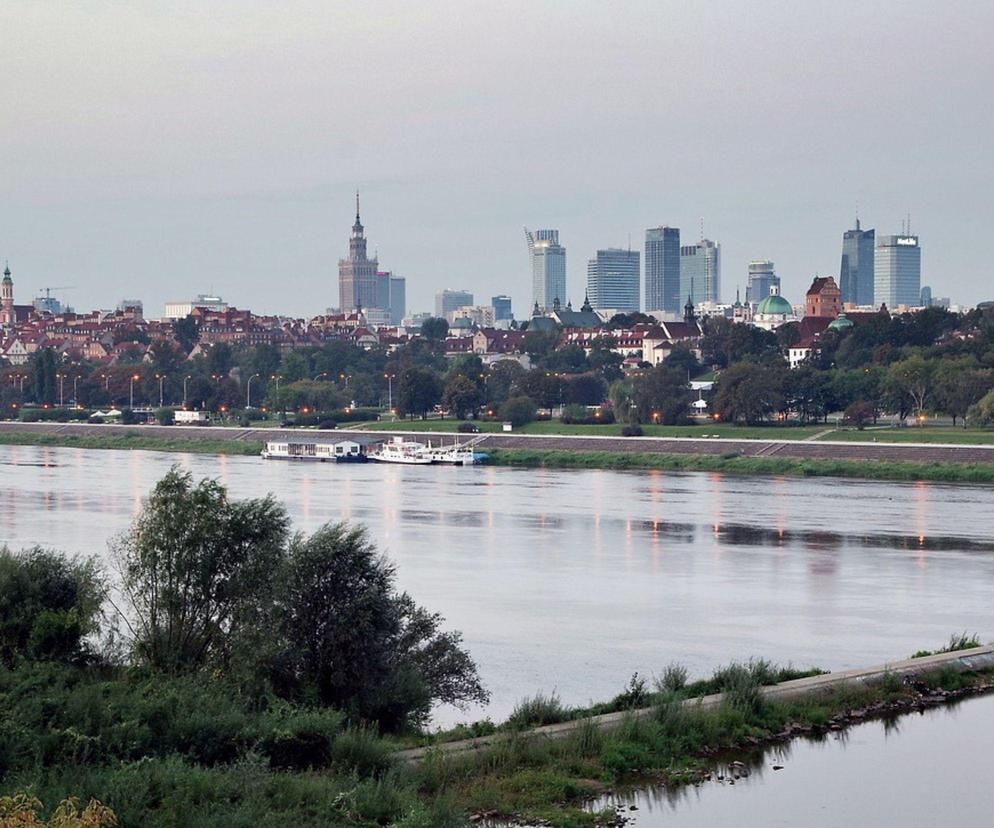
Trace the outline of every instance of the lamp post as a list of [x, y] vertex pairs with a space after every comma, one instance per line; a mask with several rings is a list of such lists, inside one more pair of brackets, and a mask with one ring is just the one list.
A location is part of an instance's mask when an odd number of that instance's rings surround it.
[[155, 375], [159, 382], [159, 407], [162, 408], [164, 403], [163, 402], [163, 385], [165, 376], [161, 374], [157, 374]]
[[134, 408], [134, 404], [133, 400], [134, 396], [134, 382], [140, 378], [140, 376], [136, 374], [132, 374], [130, 378], [129, 391], [129, 408], [132, 409]]
[[318, 381], [319, 378], [323, 376], [327, 376], [329, 372], [321, 372], [315, 376], [313, 380], [314, 382]]
[[183, 406], [185, 410], [187, 403], [187, 384], [190, 379], [192, 379], [192, 375], [185, 375], [183, 381]]
[[67, 376], [63, 373], [57, 373], [56, 377], [59, 381], [59, 407], [63, 407], [64, 401], [64, 380]]
[[344, 387], [346, 391], [348, 388], [349, 381], [352, 377], [352, 375], [347, 375], [343, 373], [339, 375], [340, 380], [344, 380]]
[[74, 374], [73, 381], [73, 403], [75, 407], [79, 407], [78, 400], [77, 387], [79, 376]]
[[251, 408], [251, 384], [254, 379], [261, 375], [257, 373], [249, 377], [247, 381], [246, 396], [246, 409]]
[[101, 373], [100, 377], [104, 380], [105, 384], [105, 391], [109, 391], [109, 375], [105, 373]]
[[387, 373], [383, 376], [388, 379], [388, 407], [391, 412], [393, 412], [392, 397], [392, 379], [396, 377], [396, 375]]

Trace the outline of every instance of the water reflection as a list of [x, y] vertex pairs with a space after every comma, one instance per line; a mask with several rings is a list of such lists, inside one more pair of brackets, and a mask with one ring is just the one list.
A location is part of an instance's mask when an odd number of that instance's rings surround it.
[[679, 786], [651, 785], [641, 789], [613, 793], [590, 804], [591, 811], [611, 807], [621, 809], [634, 828], [734, 825], [743, 827], [802, 824], [814, 828], [844, 825], [987, 825], [994, 802], [994, 789], [987, 783], [994, 761], [990, 758], [986, 735], [994, 724], [994, 696], [988, 695], [924, 712], [870, 721], [821, 736], [812, 736], [722, 759], [714, 764], [710, 781]]

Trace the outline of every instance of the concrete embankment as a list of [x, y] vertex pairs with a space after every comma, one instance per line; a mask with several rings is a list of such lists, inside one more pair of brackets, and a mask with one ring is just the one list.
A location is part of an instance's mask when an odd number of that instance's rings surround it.
[[[786, 699], [839, 689], [848, 686], [871, 686], [884, 680], [886, 675], [893, 675], [901, 678], [923, 676], [941, 669], [949, 669], [959, 672], [976, 671], [994, 668], [994, 644], [970, 649], [899, 661], [868, 668], [856, 669], [798, 679], [762, 688], [761, 692], [767, 699]], [[648, 717], [655, 713], [654, 707], [631, 711], [617, 712], [540, 727], [515, 735], [542, 739], [557, 740], [569, 737], [582, 727], [594, 727], [601, 730], [611, 730], [620, 726], [630, 717]], [[483, 753], [509, 737], [506, 732], [489, 736], [438, 744], [433, 746], [403, 750], [394, 754], [399, 761], [418, 764], [429, 754], [453, 758]], [[715, 694], [697, 698], [687, 699], [682, 704], [688, 708], [706, 710], [718, 707], [724, 700], [724, 694]]]
[[[994, 445], [970, 445], [909, 443], [895, 444], [835, 441], [668, 438], [652, 437], [626, 438], [609, 436], [500, 434], [486, 434], [480, 445], [481, 449], [517, 449], [578, 452], [606, 452], [624, 454], [689, 455], [758, 458], [768, 458], [935, 463], [994, 464]], [[0, 422], [0, 433], [46, 435], [57, 438], [114, 436], [138, 436], [170, 440], [263, 442], [281, 437], [362, 434], [368, 436], [371, 432], [342, 428], [330, 433], [311, 430], [290, 430], [185, 426], [139, 426], [43, 423]], [[374, 433], [387, 437], [403, 433], [413, 439], [450, 441], [467, 437], [450, 433], [408, 432], [399, 429], [392, 432], [381, 431]]]

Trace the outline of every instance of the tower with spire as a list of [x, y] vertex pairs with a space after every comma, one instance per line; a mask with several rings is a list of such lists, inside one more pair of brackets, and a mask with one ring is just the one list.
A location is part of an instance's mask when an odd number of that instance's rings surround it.
[[12, 326], [15, 320], [14, 309], [13, 282], [9, 265], [5, 264], [2, 281], [0, 281], [0, 327], [8, 328]]
[[359, 192], [356, 191], [356, 214], [350, 237], [348, 258], [339, 260], [339, 279], [340, 307], [343, 312], [348, 313], [356, 312], [360, 308], [378, 307], [377, 296], [377, 285], [378, 263], [376, 256], [370, 259], [367, 254], [367, 242], [360, 216]]

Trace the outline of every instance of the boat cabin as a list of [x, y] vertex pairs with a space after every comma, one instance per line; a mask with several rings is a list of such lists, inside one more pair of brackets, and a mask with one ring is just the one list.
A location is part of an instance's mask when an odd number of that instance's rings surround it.
[[263, 452], [263, 458], [270, 459], [311, 460], [346, 462], [362, 462], [366, 460], [368, 452], [382, 445], [385, 441], [383, 437], [367, 436], [351, 436], [335, 439], [296, 437], [290, 437], [267, 441], [266, 448]]

